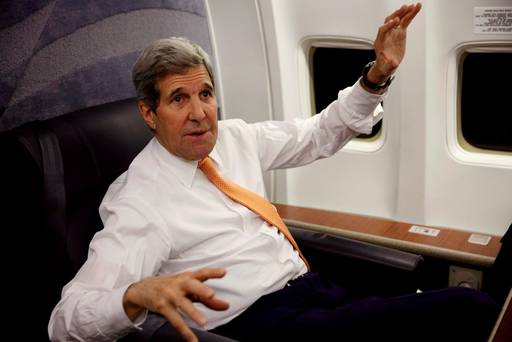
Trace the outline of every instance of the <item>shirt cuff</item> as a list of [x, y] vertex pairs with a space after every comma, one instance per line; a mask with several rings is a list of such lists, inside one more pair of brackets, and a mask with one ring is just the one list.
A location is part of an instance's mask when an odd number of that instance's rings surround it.
[[358, 133], [367, 134], [371, 133], [372, 127], [383, 117], [383, 107], [379, 104], [383, 101], [387, 94], [387, 90], [382, 94], [374, 94], [364, 90], [360, 84], [360, 80], [356, 80], [358, 81], [351, 87], [346, 88], [338, 93], [338, 102], [341, 107], [339, 111], [341, 119], [349, 128]]
[[114, 289], [103, 304], [104, 308], [101, 313], [104, 315], [103, 319], [99, 320], [99, 328], [103, 335], [108, 336], [114, 334], [116, 335], [111, 338], [116, 339], [122, 337], [135, 330], [140, 330], [147, 317], [148, 313], [146, 309], [133, 323], [129, 318], [124, 310], [123, 304], [123, 297], [125, 292], [129, 285], [129, 284], [120, 288]]

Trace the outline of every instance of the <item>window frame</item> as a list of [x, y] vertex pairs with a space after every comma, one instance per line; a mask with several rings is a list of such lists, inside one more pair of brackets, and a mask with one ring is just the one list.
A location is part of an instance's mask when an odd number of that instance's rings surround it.
[[[373, 41], [365, 39], [325, 36], [311, 36], [303, 39], [300, 44], [299, 60], [298, 67], [300, 95], [301, 102], [300, 104], [302, 112], [311, 115], [316, 114], [314, 93], [313, 76], [313, 62], [312, 58], [316, 48], [332, 48], [355, 49], [373, 50]], [[360, 138], [356, 137], [350, 140], [344, 148], [345, 151], [365, 152], [369, 153], [376, 152], [381, 149], [384, 144], [386, 139], [387, 121], [383, 119], [380, 131], [371, 138]], [[360, 65], [362, 70], [364, 65]]]
[[483, 41], [479, 42], [464, 43], [455, 47], [450, 54], [447, 70], [446, 107], [446, 114], [447, 141], [448, 149], [453, 158], [461, 162], [475, 165], [490, 166], [499, 166], [508, 168], [512, 167], [512, 152], [497, 150], [479, 148], [466, 141], [462, 132], [461, 121], [462, 69], [465, 56], [470, 53], [508, 52], [512, 53], [512, 44], [508, 41]]

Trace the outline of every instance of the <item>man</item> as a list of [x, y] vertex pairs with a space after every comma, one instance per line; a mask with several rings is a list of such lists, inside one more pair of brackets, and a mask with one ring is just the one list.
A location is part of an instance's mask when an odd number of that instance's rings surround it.
[[[249, 125], [239, 120], [227, 120], [217, 124], [217, 106], [212, 68], [207, 55], [196, 45], [184, 39], [175, 38], [156, 41], [143, 52], [133, 69], [133, 78], [139, 99], [139, 110], [155, 137], [134, 160], [127, 171], [111, 185], [100, 207], [104, 228], [91, 242], [89, 258], [73, 280], [64, 289], [62, 298], [52, 313], [49, 327], [50, 339], [114, 340], [141, 326], [150, 311], [162, 315], [189, 341], [197, 339], [188, 326], [202, 327], [239, 339], [266, 340], [281, 337], [321, 337], [323, 333], [351, 337], [364, 326], [384, 327], [375, 317], [385, 318], [387, 305], [369, 305], [375, 308], [361, 314], [361, 306], [346, 305], [342, 289], [323, 285], [315, 273], [308, 273], [308, 266], [296, 246], [285, 237], [286, 232], [245, 203], [233, 199], [222, 190], [203, 165], [211, 165], [222, 177], [264, 197], [263, 170], [300, 166], [333, 154], [359, 132], [368, 132], [381, 115], [380, 103], [392, 76], [404, 56], [406, 29], [422, 6], [417, 4], [402, 7], [387, 17], [375, 40], [376, 61], [353, 87], [340, 92], [338, 99], [318, 115], [300, 122], [267, 122]], [[395, 317], [404, 318], [412, 311], [410, 305]], [[431, 303], [434, 295], [423, 300]]]

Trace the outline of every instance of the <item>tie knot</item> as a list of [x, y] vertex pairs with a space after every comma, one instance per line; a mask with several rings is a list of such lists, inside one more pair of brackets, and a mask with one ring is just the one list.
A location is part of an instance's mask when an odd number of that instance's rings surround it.
[[198, 162], [198, 167], [210, 180], [211, 181], [215, 183], [214, 179], [219, 177], [219, 175], [217, 169], [214, 164], [213, 160], [208, 156]]
[[211, 167], [212, 163], [213, 163], [211, 158], [208, 156], [206, 156], [198, 162], [198, 167], [202, 170], [204, 170], [204, 168]]

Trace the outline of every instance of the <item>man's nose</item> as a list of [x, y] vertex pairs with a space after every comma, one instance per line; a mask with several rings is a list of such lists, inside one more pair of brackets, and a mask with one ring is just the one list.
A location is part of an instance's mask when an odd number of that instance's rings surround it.
[[189, 119], [199, 121], [203, 119], [206, 115], [205, 111], [204, 110], [202, 101], [197, 97], [193, 97], [190, 103], [189, 114]]

